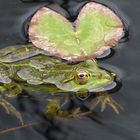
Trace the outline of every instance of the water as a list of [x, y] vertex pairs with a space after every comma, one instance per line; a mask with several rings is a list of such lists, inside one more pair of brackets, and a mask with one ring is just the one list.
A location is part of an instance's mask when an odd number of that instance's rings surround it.
[[[48, 123], [22, 129], [12, 132], [10, 132], [0, 136], [0, 140], [22, 140], [26, 139], [43, 140], [49, 139], [56, 140], [62, 139], [69, 140], [94, 140], [102, 140], [102, 139], [106, 140], [110, 139], [117, 140], [139, 140], [140, 134], [140, 118], [139, 120], [140, 112], [140, 97], [139, 93], [140, 89], [139, 82], [140, 84], [140, 74], [139, 55], [140, 51], [139, 44], [140, 46], [139, 39], [140, 32], [139, 28], [140, 22], [139, 18], [140, 12], [139, 8], [140, 4], [139, 0], [133, 0], [133, 2], [129, 0], [99, 0], [97, 1], [107, 5], [116, 11], [123, 20], [128, 28], [129, 32], [129, 39], [127, 42], [123, 42], [113, 49], [114, 53], [111, 57], [104, 59], [100, 59], [99, 62], [101, 66], [107, 69], [115, 72], [118, 76], [118, 80], [121, 81], [122, 85], [112, 97], [117, 101], [124, 107], [124, 111], [120, 112], [120, 115], [116, 115], [110, 108], [107, 108], [105, 112], [101, 113], [96, 113], [90, 118], [75, 120], [55, 120], [55, 122], [45, 121]], [[62, 14], [70, 20], [73, 21], [76, 17], [78, 13], [78, 9], [87, 1], [81, 0], [73, 1], [69, 1], [61, 6], [56, 4], [52, 4], [49, 2], [23, 3], [19, 0], [0, 0], [0, 36], [0, 46], [3, 47], [7, 45], [28, 43], [27, 34], [23, 29], [27, 27], [27, 22], [35, 11], [41, 7], [46, 5]], [[40, 111], [40, 109], [44, 107], [44, 102], [39, 102], [32, 97], [29, 98], [25, 97], [17, 99], [12, 99], [11, 102], [21, 111], [24, 118], [25, 122], [32, 122], [37, 120], [40, 121], [45, 120]], [[3, 129], [20, 125], [17, 119], [13, 116], [5, 114], [3, 108], [0, 108], [0, 129]], [[80, 101], [75, 105], [82, 104]], [[85, 103], [88, 107], [88, 104], [85, 100]]]

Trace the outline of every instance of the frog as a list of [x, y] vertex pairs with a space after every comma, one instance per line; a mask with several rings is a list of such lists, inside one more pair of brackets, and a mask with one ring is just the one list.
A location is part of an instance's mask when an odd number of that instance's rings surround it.
[[[73, 118], [81, 116], [85, 116], [93, 112], [98, 104], [101, 104], [101, 112], [103, 112], [108, 104], [118, 115], [119, 113], [119, 109], [122, 108], [106, 91], [111, 90], [115, 85], [114, 81], [116, 76], [113, 72], [101, 68], [95, 59], [89, 59], [81, 62], [75, 63], [69, 63], [62, 60], [58, 58], [52, 57], [54, 56], [49, 56], [47, 52], [41, 49], [37, 48], [31, 44], [21, 45], [9, 46], [4, 48], [0, 50], [0, 83], [1, 85], [0, 92], [6, 91], [5, 96], [9, 97], [13, 97], [18, 96], [22, 93], [23, 90], [30, 91], [45, 91], [44, 94], [48, 94], [52, 96], [44, 112], [45, 116], [55, 116]], [[64, 95], [70, 98], [77, 98], [80, 100], [85, 100], [91, 96], [91, 95], [95, 95], [94, 103], [91, 106], [89, 111], [82, 113], [79, 107], [69, 112], [65, 111], [61, 109], [64, 103], [61, 103], [59, 96], [54, 97], [58, 93], [62, 96]]]

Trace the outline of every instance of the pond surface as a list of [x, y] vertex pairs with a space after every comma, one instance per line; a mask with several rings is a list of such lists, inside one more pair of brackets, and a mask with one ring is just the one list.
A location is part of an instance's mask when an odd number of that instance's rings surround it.
[[[139, 19], [140, 12], [139, 8], [140, 4], [139, 0], [101, 0], [97, 1], [107, 5], [117, 12], [123, 20], [129, 29], [129, 41], [121, 43], [113, 49], [114, 53], [111, 57], [107, 59], [99, 60], [100, 64], [104, 67], [115, 72], [118, 76], [121, 81], [122, 86], [112, 97], [117, 101], [124, 107], [124, 111], [120, 112], [120, 115], [116, 115], [109, 107], [102, 113], [95, 113], [92, 118], [88, 118], [76, 120], [56, 120], [52, 122], [44, 119], [39, 110], [44, 104], [43, 102], [41, 103], [36, 100], [27, 98], [23, 98], [15, 99], [10, 100], [21, 112], [23, 116], [26, 123], [29, 123], [35, 121], [46, 121], [46, 123], [34, 126], [21, 129], [0, 135], [0, 140], [23, 140], [27, 139], [34, 140], [85, 140], [106, 140], [110, 139], [117, 140], [140, 140], [140, 93], [140, 51], [140, 38], [139, 40], [140, 32], [139, 26], [140, 24], [140, 17]], [[27, 22], [35, 11], [41, 7], [45, 5], [57, 11], [63, 15], [70, 20], [73, 21], [76, 17], [78, 13], [78, 9], [87, 1], [81, 0], [73, 1], [71, 0], [61, 6], [52, 3], [46, 2], [23, 3], [19, 0], [0, 0], [0, 44], [1, 48], [8, 45], [19, 44], [24, 44], [28, 42], [27, 31]], [[0, 130], [21, 125], [18, 121], [14, 116], [6, 114], [4, 109], [0, 107]]]

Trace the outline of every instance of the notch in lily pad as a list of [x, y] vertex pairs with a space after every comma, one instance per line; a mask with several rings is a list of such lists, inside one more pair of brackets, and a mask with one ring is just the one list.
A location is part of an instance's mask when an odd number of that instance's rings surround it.
[[64, 17], [56, 12], [48, 8], [44, 7], [38, 10], [34, 15], [31, 20], [29, 24], [29, 37], [33, 44], [37, 47], [47, 51], [48, 52], [53, 55], [70, 61], [82, 61], [91, 58], [93, 59], [99, 56], [104, 53], [104, 51], [117, 45], [119, 41], [124, 35], [123, 24], [121, 20], [112, 10], [105, 6], [101, 4], [93, 2], [90, 2], [85, 5], [81, 10], [76, 20], [75, 21], [75, 26], [71, 23]]

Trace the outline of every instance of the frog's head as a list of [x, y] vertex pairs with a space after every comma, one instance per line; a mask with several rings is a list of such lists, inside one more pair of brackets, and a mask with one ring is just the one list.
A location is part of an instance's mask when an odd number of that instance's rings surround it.
[[71, 72], [72, 73], [67, 76], [68, 78], [63, 81], [58, 87], [64, 90], [75, 92], [81, 91], [96, 92], [105, 91], [105, 87], [106, 87], [112, 83], [114, 79], [114, 73], [109, 72], [99, 67], [95, 60], [88, 60], [86, 61], [81, 63], [76, 66]]

